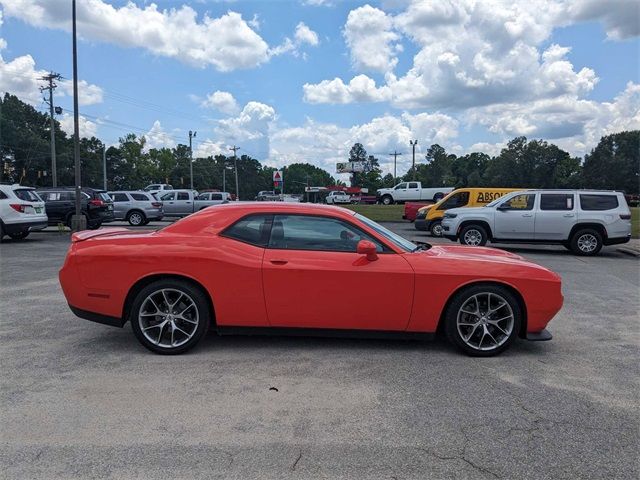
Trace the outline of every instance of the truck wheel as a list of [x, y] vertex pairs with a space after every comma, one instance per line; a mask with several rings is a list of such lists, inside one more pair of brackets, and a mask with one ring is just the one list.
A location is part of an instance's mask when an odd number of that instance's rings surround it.
[[444, 194], [442, 192], [438, 192], [434, 195], [433, 200], [435, 202], [437, 202], [443, 198], [444, 198]]
[[603, 245], [602, 237], [599, 232], [593, 229], [583, 229], [574, 233], [570, 241], [571, 250], [577, 255], [586, 256], [592, 256], [597, 254], [601, 249]]
[[393, 199], [390, 195], [387, 195], [383, 196], [381, 201], [383, 205], [390, 205], [393, 203]]
[[28, 231], [20, 231], [22, 232], [12, 233], [8, 233], [8, 235], [11, 239], [16, 240], [20, 240], [24, 239], [28, 236], [30, 232]]
[[430, 228], [430, 232], [433, 237], [442, 237], [443, 233], [443, 229], [440, 221], [436, 221], [434, 222], [433, 222]]
[[485, 229], [481, 226], [472, 224], [464, 227], [461, 232], [459, 237], [461, 245], [474, 246], [484, 246], [488, 240], [488, 236]]
[[145, 220], [146, 220], [145, 216], [142, 212], [134, 210], [128, 213], [127, 218], [128, 223], [133, 226], [139, 226], [144, 225]]

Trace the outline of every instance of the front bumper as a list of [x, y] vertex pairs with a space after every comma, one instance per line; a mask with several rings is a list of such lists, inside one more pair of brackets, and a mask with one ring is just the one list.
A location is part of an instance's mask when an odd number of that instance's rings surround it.
[[69, 306], [73, 313], [80, 318], [98, 323], [116, 327], [122, 328], [127, 321], [117, 317], [113, 317], [101, 314], [80, 309], [69, 304]]
[[548, 341], [552, 339], [552, 335], [548, 330], [544, 329], [542, 331], [538, 332], [530, 332], [526, 333], [526, 337], [525, 338], [530, 341]]
[[417, 218], [415, 219], [415, 223], [414, 225], [417, 230], [424, 231], [428, 231], [430, 227], [430, 221], [426, 220], [426, 218]]

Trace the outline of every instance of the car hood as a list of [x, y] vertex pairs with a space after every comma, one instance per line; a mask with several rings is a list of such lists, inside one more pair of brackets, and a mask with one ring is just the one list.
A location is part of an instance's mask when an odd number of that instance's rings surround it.
[[435, 245], [430, 249], [426, 251], [433, 255], [444, 255], [452, 257], [461, 257], [468, 258], [472, 257], [477, 258], [489, 259], [493, 258], [498, 259], [513, 259], [530, 263], [521, 256], [507, 251], [489, 247], [477, 247], [457, 245], [452, 245], [448, 246], [442, 245]]
[[488, 210], [484, 207], [460, 207], [456, 208], [447, 209], [445, 213], [460, 214], [471, 214], [483, 212], [487, 212]]

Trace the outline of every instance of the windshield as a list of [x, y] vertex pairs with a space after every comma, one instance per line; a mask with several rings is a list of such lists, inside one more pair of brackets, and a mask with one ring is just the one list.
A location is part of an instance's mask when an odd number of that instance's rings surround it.
[[398, 247], [405, 251], [409, 252], [414, 251], [419, 248], [416, 244], [391, 231], [366, 217], [360, 214], [356, 213], [355, 216], [358, 219]]

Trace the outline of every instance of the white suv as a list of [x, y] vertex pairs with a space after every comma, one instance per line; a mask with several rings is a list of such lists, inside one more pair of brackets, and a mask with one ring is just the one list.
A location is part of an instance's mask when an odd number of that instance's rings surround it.
[[327, 204], [347, 204], [351, 203], [351, 197], [344, 192], [340, 191], [331, 191], [328, 195], [325, 200]]
[[612, 245], [629, 242], [631, 233], [631, 214], [623, 193], [612, 191], [571, 190], [528, 190], [508, 194], [483, 207], [450, 209], [445, 213], [442, 223], [444, 236], [454, 241], [459, 239], [463, 245], [478, 246], [485, 245], [486, 242], [560, 244], [580, 255], [596, 255], [604, 245]]
[[47, 227], [48, 219], [45, 209], [45, 204], [35, 191], [35, 189], [14, 184], [15, 185], [0, 185], [0, 242], [5, 234], [13, 239], [20, 240], [26, 238], [31, 231], [43, 229]]

